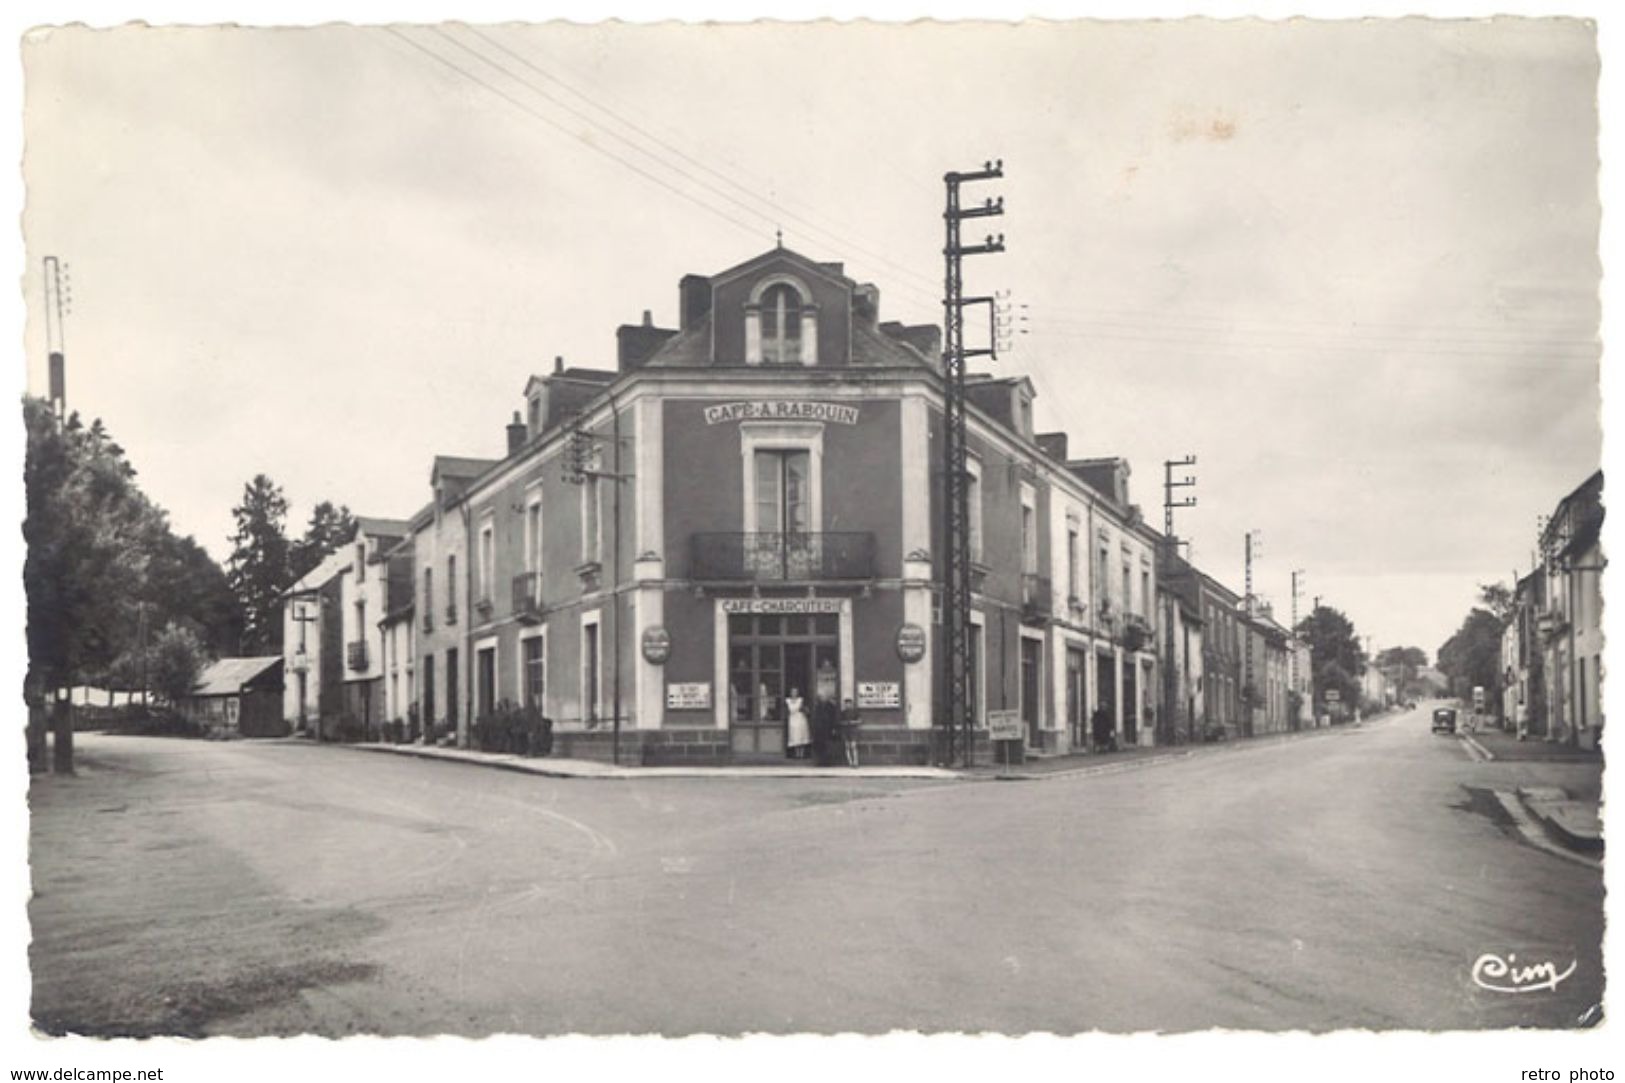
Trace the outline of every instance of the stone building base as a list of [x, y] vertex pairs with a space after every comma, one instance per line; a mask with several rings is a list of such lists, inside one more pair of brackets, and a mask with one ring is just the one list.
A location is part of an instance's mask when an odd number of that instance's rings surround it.
[[[647, 730], [625, 729], [620, 734], [620, 763], [625, 766], [732, 766], [737, 762], [731, 749], [728, 731], [708, 728]], [[860, 764], [872, 766], [926, 765], [932, 762], [932, 733], [899, 726], [865, 725], [859, 744]], [[606, 729], [554, 731], [553, 757], [613, 762], [614, 735]], [[803, 761], [751, 759], [752, 767]], [[987, 762], [986, 738], [978, 741], [982, 762]]]

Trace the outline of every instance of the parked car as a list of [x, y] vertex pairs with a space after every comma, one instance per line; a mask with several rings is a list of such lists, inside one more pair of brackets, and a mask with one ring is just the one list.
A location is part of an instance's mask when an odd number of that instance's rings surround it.
[[1437, 733], [1447, 733], [1452, 734], [1456, 732], [1458, 715], [1456, 708], [1442, 707], [1434, 709], [1432, 717], [1432, 732]]

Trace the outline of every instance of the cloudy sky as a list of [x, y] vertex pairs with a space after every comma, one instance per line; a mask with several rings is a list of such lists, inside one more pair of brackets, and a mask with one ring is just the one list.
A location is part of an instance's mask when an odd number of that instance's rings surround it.
[[679, 277], [722, 270], [770, 246], [779, 227], [787, 245], [880, 286], [883, 318], [939, 321], [942, 173], [1003, 157], [1007, 254], [975, 261], [968, 285], [1025, 303], [1029, 331], [996, 368], [1034, 377], [1042, 427], [1068, 431], [1076, 454], [1128, 456], [1134, 497], [1160, 523], [1162, 460], [1197, 454], [1199, 507], [1179, 514], [1201, 566], [1240, 587], [1244, 532], [1261, 531], [1260, 590], [1288, 609], [1290, 571], [1382, 645], [1413, 642], [1432, 653], [1462, 618], [1477, 584], [1527, 569], [1536, 517], [1599, 465], [1596, 44], [1584, 21], [1406, 21], [847, 26], [531, 26], [37, 32], [24, 44], [28, 386], [44, 390], [41, 260], [53, 254], [68, 264], [73, 306], [66, 322], [70, 406], [105, 420], [135, 462], [147, 491], [220, 559], [243, 482], [262, 471], [286, 487], [297, 523], [324, 497], [370, 515], [407, 516], [424, 503], [433, 454], [497, 455], [526, 379], [553, 362], [612, 366], [615, 326], [642, 316], [674, 326]]

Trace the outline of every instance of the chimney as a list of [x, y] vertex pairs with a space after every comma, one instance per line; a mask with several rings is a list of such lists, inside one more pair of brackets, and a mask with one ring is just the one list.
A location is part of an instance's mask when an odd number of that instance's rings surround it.
[[511, 456], [524, 446], [527, 436], [527, 427], [522, 418], [520, 412], [516, 410], [513, 414], [512, 421], [506, 426], [507, 438], [507, 453]]
[[1039, 433], [1035, 438], [1041, 450], [1049, 457], [1063, 463], [1067, 461], [1068, 445], [1068, 438], [1065, 432]]
[[556, 355], [553, 372], [555, 375], [563, 373], [564, 368], [564, 360], [561, 355]]
[[679, 329], [685, 332], [694, 328], [709, 314], [711, 306], [711, 285], [708, 278], [694, 274], [684, 275], [680, 282], [680, 314]]
[[878, 325], [881, 332], [909, 345], [935, 366], [940, 363], [941, 347], [941, 332], [937, 326], [929, 324], [908, 326], [896, 321], [889, 321]]
[[878, 324], [879, 300], [879, 290], [875, 285], [866, 283], [856, 287], [853, 292], [853, 313], [855, 321], [868, 328], [876, 328]]
[[641, 367], [669, 340], [679, 332], [654, 326], [650, 311], [644, 310], [642, 324], [623, 324], [616, 331], [617, 347], [617, 367], [619, 372], [625, 372]]

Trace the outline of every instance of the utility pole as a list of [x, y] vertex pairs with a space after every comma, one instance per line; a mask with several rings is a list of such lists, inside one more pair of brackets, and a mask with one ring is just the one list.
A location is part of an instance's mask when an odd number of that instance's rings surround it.
[[1253, 567], [1255, 559], [1262, 554], [1261, 531], [1254, 529], [1247, 531], [1245, 537], [1245, 606], [1250, 616], [1255, 608], [1255, 601]]
[[144, 709], [149, 706], [148, 689], [148, 664], [146, 642], [146, 603], [142, 600], [138, 605], [138, 651], [140, 662], [140, 681], [142, 696], [142, 704]]
[[612, 388], [607, 390], [611, 416], [612, 464], [608, 471], [599, 468], [599, 438], [585, 428], [579, 414], [570, 423], [569, 444], [564, 457], [564, 481], [573, 484], [582, 484], [588, 479], [607, 479], [613, 483], [612, 508], [610, 596], [611, 600], [610, 665], [614, 673], [612, 692], [612, 762], [620, 764], [620, 740], [622, 721], [622, 684], [620, 636], [622, 513], [622, 484], [634, 476], [622, 470], [622, 441], [618, 403]]
[[[961, 225], [964, 220], [1003, 215], [1003, 197], [970, 207], [961, 207], [960, 190], [964, 183], [1003, 178], [1001, 161], [986, 162], [980, 170], [946, 173], [945, 239], [944, 324], [943, 376], [945, 381], [944, 438], [944, 543], [946, 550], [940, 563], [943, 636], [943, 693], [940, 701], [941, 755], [944, 765], [952, 765], [958, 743], [964, 766], [969, 767], [973, 756], [973, 724], [970, 685], [974, 663], [971, 653], [970, 552], [965, 385], [965, 362], [969, 357], [986, 355], [994, 359], [1000, 334], [997, 297], [964, 297], [962, 267], [963, 256], [1004, 252], [1003, 235], [988, 235], [983, 244], [961, 244]], [[967, 349], [964, 340], [964, 308], [972, 304], [985, 304], [989, 307], [991, 339], [988, 349]]]
[[59, 421], [66, 420], [64, 317], [71, 309], [71, 292], [65, 296], [64, 274], [57, 256], [47, 256], [44, 260], [45, 309], [47, 341], [49, 398], [52, 409]]
[[1197, 506], [1197, 498], [1193, 495], [1175, 500], [1173, 494], [1175, 489], [1195, 486], [1197, 481], [1194, 475], [1188, 475], [1178, 480], [1174, 480], [1173, 473], [1176, 468], [1194, 467], [1198, 460], [1193, 453], [1178, 460], [1168, 460], [1164, 462], [1165, 474], [1165, 499], [1164, 503], [1165, 517], [1164, 535], [1170, 539], [1174, 539], [1174, 510], [1178, 508], [1188, 508]]
[[[1291, 572], [1291, 621], [1292, 635], [1295, 642], [1301, 643], [1299, 636], [1299, 604], [1301, 583], [1306, 573], [1301, 569], [1296, 569]], [[1298, 650], [1296, 645], [1291, 654], [1289, 679], [1291, 687], [1295, 692], [1298, 688], [1299, 675], [1298, 670]]]
[[[1244, 663], [1243, 690], [1246, 699], [1247, 723], [1245, 735], [1251, 736], [1256, 696], [1254, 676], [1253, 637], [1250, 627], [1244, 632]], [[1246, 614], [1250, 619], [1256, 608], [1253, 571], [1255, 556], [1261, 549], [1259, 531], [1253, 528], [1245, 534], [1245, 596], [1244, 605]]]
[[[54, 256], [46, 256], [43, 263], [50, 407], [58, 425], [65, 423], [67, 416], [65, 393], [65, 365], [63, 320], [69, 309], [64, 296], [63, 275], [59, 260]], [[77, 676], [76, 651], [69, 651], [64, 671], [60, 674], [67, 682], [67, 700], [52, 702], [52, 766], [56, 774], [74, 774], [74, 754], [73, 689]]]

